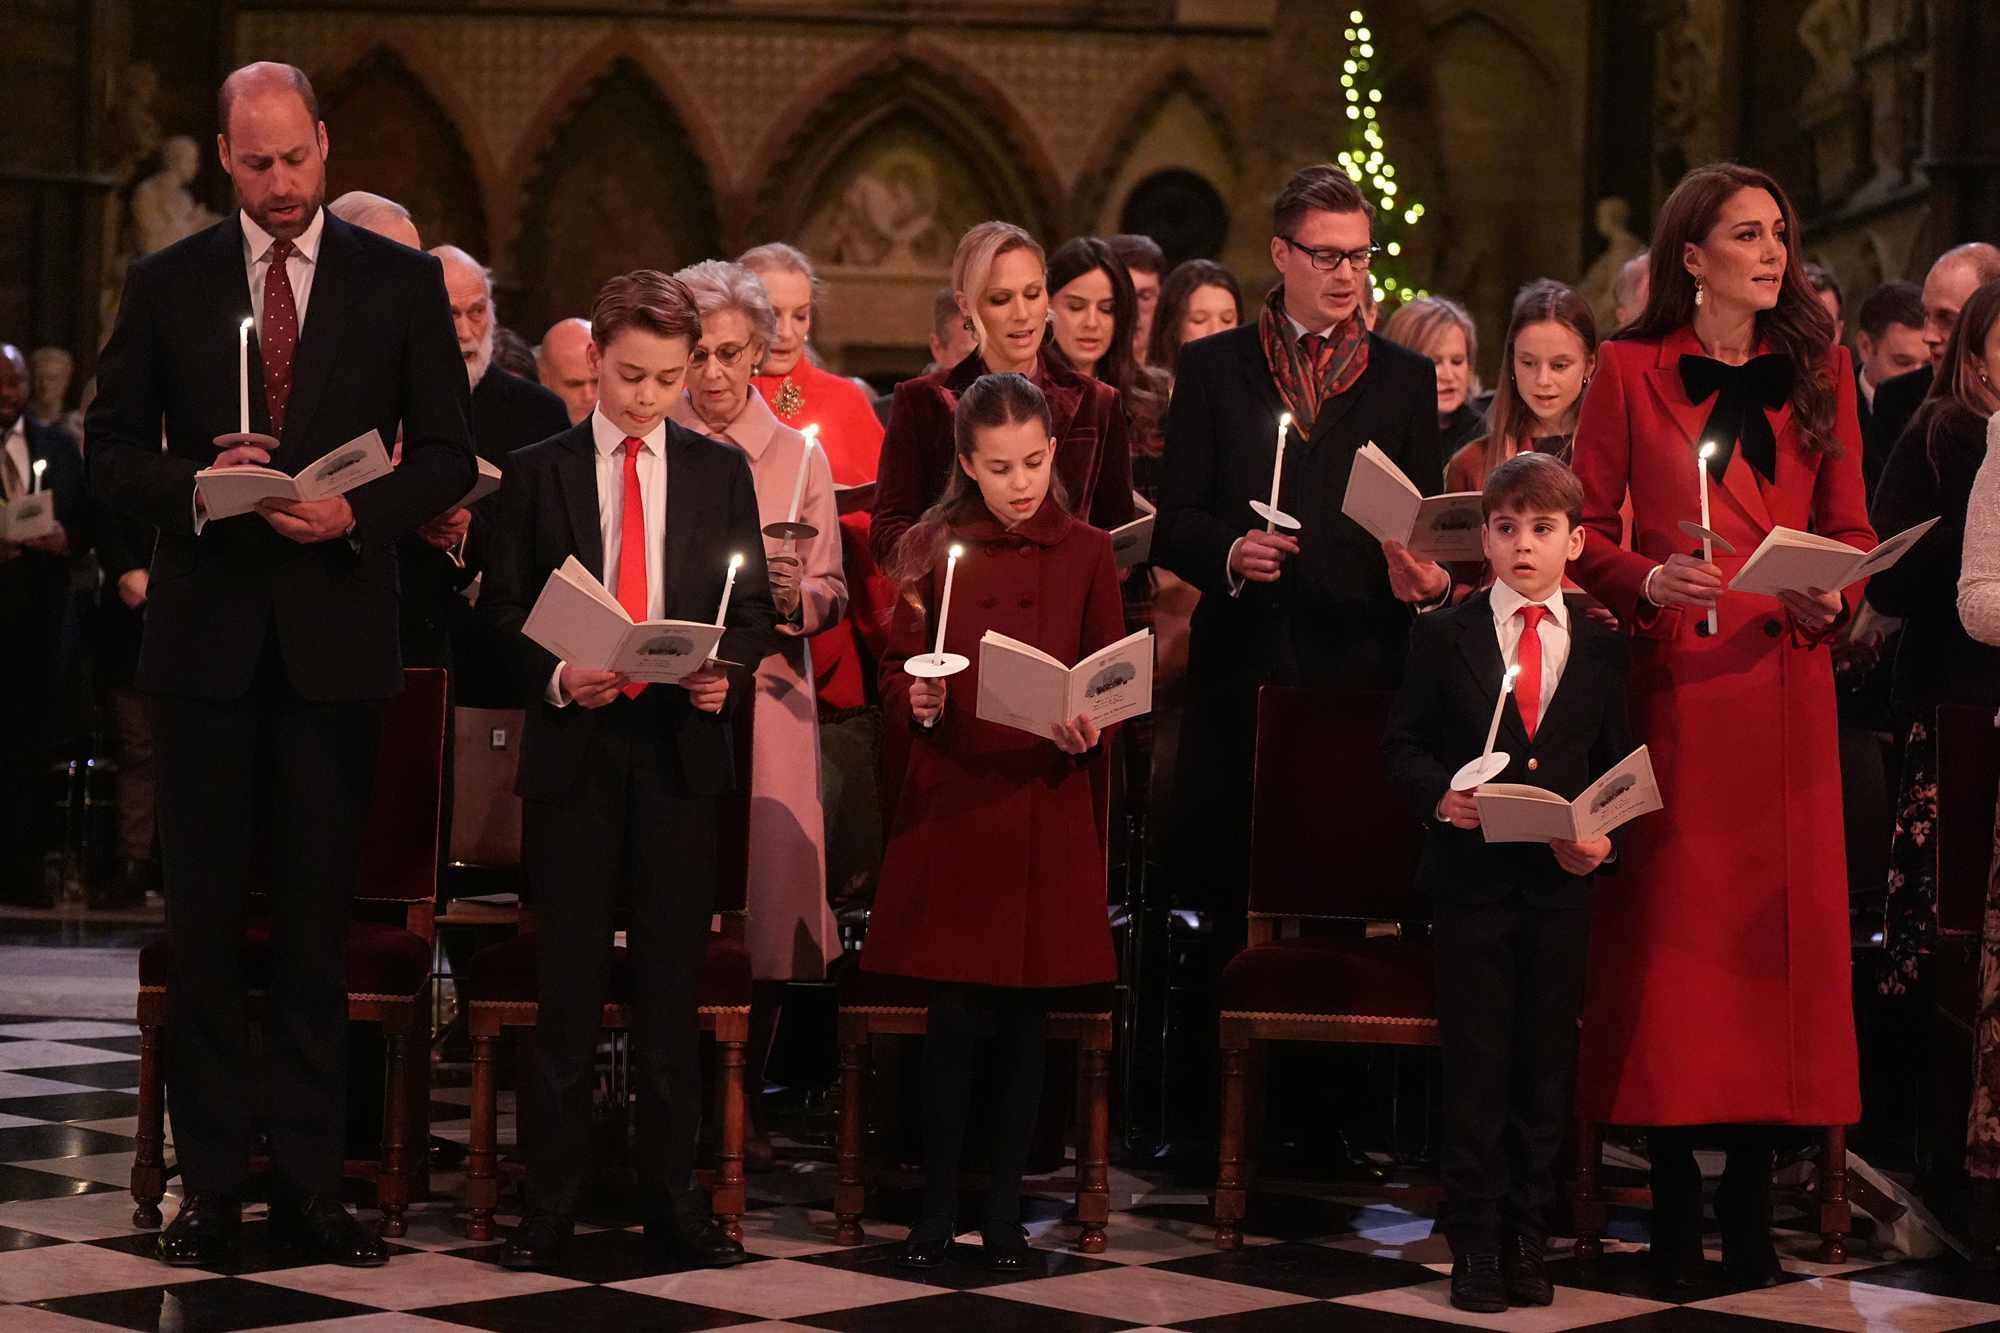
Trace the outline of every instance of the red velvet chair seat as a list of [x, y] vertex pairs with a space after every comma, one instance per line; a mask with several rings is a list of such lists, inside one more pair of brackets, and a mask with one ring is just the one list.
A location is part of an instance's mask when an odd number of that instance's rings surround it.
[[1435, 955], [1429, 941], [1400, 938], [1315, 937], [1280, 941], [1246, 948], [1227, 965], [1221, 981], [1221, 1007], [1226, 1011], [1261, 1013], [1333, 1014], [1363, 1017], [1435, 1019], [1437, 1013]]
[[[428, 981], [432, 959], [431, 944], [421, 936], [398, 925], [354, 920], [349, 923], [346, 948], [346, 977], [350, 995], [370, 995], [413, 999]], [[268, 991], [271, 972], [270, 924], [267, 918], [254, 918], [245, 929], [243, 963], [246, 987], [253, 991]], [[147, 943], [140, 952], [140, 986], [150, 988], [166, 988], [173, 969], [172, 941], [164, 936]]]
[[[868, 971], [861, 968], [847, 968], [838, 987], [841, 1008], [927, 1008], [934, 983], [929, 980]], [[1056, 1013], [1110, 1013], [1114, 1006], [1115, 988], [1108, 984], [1046, 991], [1050, 1011]]]
[[[459, 994], [466, 1003], [534, 1004], [539, 1001], [535, 934], [526, 933], [478, 952], [458, 979]], [[749, 957], [741, 945], [724, 934], [710, 934], [696, 999], [700, 1007], [738, 1007], [750, 1004], [752, 985]], [[608, 1003], [626, 1003], [631, 997], [631, 967], [629, 949], [614, 945], [606, 998]]]

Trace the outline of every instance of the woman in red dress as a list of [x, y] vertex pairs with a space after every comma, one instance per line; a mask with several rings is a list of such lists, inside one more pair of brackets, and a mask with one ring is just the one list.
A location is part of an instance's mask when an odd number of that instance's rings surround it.
[[[1653, 241], [1647, 309], [1624, 336], [1603, 344], [1578, 425], [1573, 463], [1586, 488], [1587, 545], [1571, 571], [1634, 635], [1630, 682], [1635, 731], [1649, 746], [1667, 808], [1630, 826], [1615, 887], [1595, 899], [1578, 1094], [1581, 1114], [1604, 1122], [1651, 1127], [1654, 1267], [1662, 1283], [1682, 1283], [1701, 1262], [1701, 1179], [1692, 1151], [1701, 1130], [1731, 1150], [1716, 1201], [1726, 1263], [1739, 1281], [1775, 1282], [1779, 1268], [1769, 1235], [1773, 1126], [1847, 1125], [1859, 1117], [1835, 702], [1826, 639], [1849, 612], [1839, 593], [1805, 589], [1777, 599], [1723, 589], [1774, 525], [1805, 529], [1869, 550], [1853, 370], [1801, 268], [1796, 214], [1774, 179], [1753, 169], [1723, 163], [1691, 170], [1664, 204]], [[1705, 563], [1678, 524], [1701, 519], [1698, 448], [1708, 440], [1719, 448], [1710, 466], [1710, 528], [1735, 548]], [[1633, 539], [1621, 548], [1618, 510], [1629, 495]]]
[[[910, 736], [908, 765], [863, 956], [865, 969], [932, 981], [923, 1072], [925, 1179], [922, 1211], [901, 1255], [906, 1267], [930, 1268], [942, 1261], [957, 1227], [958, 1176], [976, 1061], [993, 1065], [992, 1172], [982, 1225], [986, 1263], [1000, 1272], [1024, 1270], [1029, 1252], [1018, 1218], [1021, 1181], [1039, 1101], [1045, 1057], [1044, 1022], [1053, 990], [1111, 982], [1117, 971], [1105, 911], [1106, 852], [1093, 793], [1101, 781], [1106, 739], [1084, 714], [1061, 726], [1052, 739], [978, 718], [980, 640], [992, 629], [1072, 663], [1125, 635], [1110, 538], [1068, 514], [1062, 502], [1049, 404], [1026, 377], [1009, 373], [975, 379], [957, 402], [953, 465], [944, 496], [908, 531], [890, 566], [904, 588], [880, 678], [888, 722]], [[902, 667], [911, 657], [930, 651], [947, 569], [945, 547], [961, 543], [943, 647], [973, 664], [948, 680], [915, 680]]]

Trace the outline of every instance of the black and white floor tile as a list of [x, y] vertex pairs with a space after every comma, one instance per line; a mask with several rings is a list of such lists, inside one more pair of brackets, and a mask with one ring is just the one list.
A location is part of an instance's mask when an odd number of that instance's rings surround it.
[[[1543, 1333], [1586, 1328], [1614, 1333], [1749, 1333], [1805, 1327], [1921, 1333], [2000, 1328], [2000, 1275], [1949, 1264], [1862, 1259], [1834, 1269], [1811, 1262], [1810, 1237], [1794, 1237], [1786, 1282], [1771, 1290], [1735, 1291], [1712, 1264], [1714, 1280], [1669, 1305], [1649, 1292], [1639, 1246], [1619, 1241], [1596, 1266], [1559, 1258], [1555, 1306], [1492, 1317], [1462, 1315], [1448, 1306], [1446, 1250], [1422, 1212], [1303, 1195], [1271, 1201], [1242, 1252], [1219, 1253], [1208, 1242], [1204, 1198], [1143, 1175], [1113, 1171], [1114, 1217], [1104, 1255], [1076, 1253], [1074, 1228], [1062, 1220], [1063, 1178], [1040, 1181], [1031, 1233], [1043, 1252], [1038, 1268], [1017, 1279], [996, 1278], [977, 1266], [975, 1246], [935, 1273], [907, 1274], [892, 1263], [902, 1227], [870, 1217], [868, 1245], [848, 1249], [832, 1243], [831, 1164], [809, 1160], [752, 1180], [753, 1207], [744, 1224], [754, 1262], [724, 1273], [665, 1269], [636, 1230], [608, 1217], [579, 1233], [557, 1273], [519, 1274], [495, 1266], [496, 1246], [467, 1241], [454, 1208], [459, 1177], [441, 1172], [386, 1269], [361, 1271], [306, 1264], [272, 1244], [253, 1206], [241, 1262], [228, 1273], [166, 1268], [150, 1258], [153, 1234], [134, 1228], [128, 1187], [136, 1109], [136, 1028], [114, 1021], [0, 1015], [0, 1333], [74, 1333], [110, 1329], [230, 1332], [262, 1328], [378, 1333], [406, 1330], [589, 1330], [910, 1333], [1304, 1333], [1308, 1330], [1408, 1333], [1455, 1324]], [[464, 1090], [443, 1087], [433, 1097], [439, 1137], [463, 1141], [467, 1127]], [[899, 1215], [897, 1199], [885, 1195], [882, 1216]]]

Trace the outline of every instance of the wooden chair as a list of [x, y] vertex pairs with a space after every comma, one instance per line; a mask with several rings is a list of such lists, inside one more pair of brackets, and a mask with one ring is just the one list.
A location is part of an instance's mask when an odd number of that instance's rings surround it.
[[[926, 1033], [930, 982], [868, 972], [851, 966], [841, 979], [837, 1021], [841, 1078], [835, 1194], [836, 1244], [853, 1246], [866, 1242], [861, 1222], [866, 1203], [865, 1141], [867, 1132], [866, 1099], [871, 1036], [920, 1036]], [[1051, 997], [1045, 1032], [1047, 1040], [1077, 1044], [1075, 1207], [1081, 1230], [1078, 1246], [1082, 1253], [1102, 1253], [1106, 1246], [1105, 1230], [1109, 1214], [1109, 1091], [1114, 1012], [1120, 987], [1116, 984], [1055, 992]], [[1108, 828], [1107, 792], [1100, 792], [1096, 814], [1100, 836]]]
[[[1391, 698], [1386, 694], [1262, 687], [1259, 697], [1250, 852], [1248, 946], [1225, 967], [1220, 986], [1221, 1108], [1218, 1173], [1214, 1204], [1217, 1246], [1237, 1249], [1248, 1202], [1251, 1059], [1255, 1043], [1279, 1041], [1430, 1047], [1438, 1044], [1433, 947], [1412, 890], [1421, 831], [1379, 772]], [[1338, 933], [1300, 934], [1306, 923]], [[1406, 1200], [1435, 1191], [1398, 1190]]]
[[524, 880], [521, 867], [521, 805], [514, 792], [525, 713], [517, 709], [480, 709], [461, 707], [455, 710], [453, 799], [449, 854], [445, 870], [449, 898], [523, 891]]
[[[748, 1205], [743, 1166], [747, 1107], [744, 1082], [752, 992], [751, 967], [744, 940], [747, 906], [748, 804], [746, 799], [723, 803], [730, 825], [722, 831], [723, 869], [715, 900], [723, 929], [711, 933], [697, 990], [699, 1028], [713, 1037], [717, 1050], [718, 1151], [711, 1192], [713, 1217], [733, 1239], [742, 1239], [740, 1220]], [[539, 986], [532, 909], [523, 908], [521, 934], [475, 955], [460, 982], [460, 997], [468, 1013], [473, 1052], [473, 1089], [466, 1175], [467, 1235], [474, 1240], [491, 1240], [498, 1197], [497, 1154], [498, 1045], [506, 1029], [532, 1028], [537, 1019]], [[600, 1025], [607, 1031], [630, 1029], [631, 962], [626, 948], [606, 942], [613, 958]], [[735, 709], [738, 773], [749, 773], [749, 707]], [[505, 818], [494, 813], [492, 823], [504, 824]], [[512, 827], [520, 827], [517, 808]]]
[[[357, 916], [349, 925], [346, 947], [348, 1018], [381, 1026], [385, 1043], [384, 1135], [381, 1161], [348, 1161], [346, 1174], [375, 1181], [383, 1236], [402, 1236], [415, 1168], [412, 1155], [428, 1136], [427, 1026], [435, 900], [440, 863], [446, 706], [445, 672], [438, 669], [407, 669], [403, 689], [384, 709], [369, 812], [364, 829], [355, 899]], [[160, 1038], [169, 1019], [167, 987], [174, 963], [170, 939], [162, 936], [141, 949], [137, 1021], [141, 1031], [138, 1120], [131, 1180], [135, 1226], [157, 1228], [168, 1169], [164, 1162], [164, 1072]], [[253, 916], [245, 932], [244, 973], [253, 1004], [267, 998], [271, 963], [269, 918]], [[410, 1042], [418, 1041], [418, 1069], [411, 1070]], [[394, 921], [365, 919], [370, 913], [400, 918]]]

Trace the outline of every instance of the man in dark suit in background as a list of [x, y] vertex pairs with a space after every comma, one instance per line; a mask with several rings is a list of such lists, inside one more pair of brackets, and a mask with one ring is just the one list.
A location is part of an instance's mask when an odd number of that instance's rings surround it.
[[2000, 277], [2000, 248], [1986, 242], [1968, 242], [1947, 250], [1933, 264], [1922, 286], [1923, 338], [1929, 352], [1930, 364], [1877, 384], [1864, 441], [1864, 470], [1871, 460], [1877, 465], [1869, 477], [1871, 484], [1928, 392], [1965, 302], [1979, 286]]
[[[219, 93], [219, 153], [241, 207], [224, 221], [137, 263], [129, 275], [117, 326], [104, 350], [87, 430], [92, 493], [109, 508], [158, 530], [136, 683], [153, 698], [170, 941], [168, 1094], [188, 1198], [159, 1241], [163, 1261], [210, 1268], [230, 1260], [238, 1235], [252, 1142], [241, 935], [254, 848], [262, 832], [270, 845], [269, 1114], [273, 1234], [329, 1263], [380, 1265], [387, 1251], [341, 1207], [346, 1016], [344, 947], [383, 702], [401, 688], [395, 542], [469, 491], [474, 474], [466, 427], [467, 393], [437, 261], [325, 214], [327, 138], [309, 81], [295, 67], [259, 62], [231, 73]], [[370, 428], [393, 440], [400, 424], [404, 447], [396, 470], [344, 496], [307, 503], [265, 502], [257, 512], [210, 521], [194, 476], [206, 464], [266, 463], [293, 473]], [[238, 327], [246, 313], [256, 321], [249, 390], [251, 429], [277, 438], [275, 451], [241, 445], [217, 453], [216, 438], [238, 428]]]
[[24, 541], [0, 540], [0, 899], [33, 906], [51, 906], [54, 897], [44, 873], [42, 848], [37, 832], [37, 779], [48, 756], [53, 699], [68, 670], [67, 649], [74, 641], [69, 592], [69, 555], [88, 544], [87, 501], [81, 456], [65, 430], [33, 420], [25, 411], [30, 389], [29, 368], [20, 350], [11, 344], [0, 344], [0, 499], [15, 501], [35, 488], [53, 493], [55, 528], [51, 533]]
[[1873, 425], [1875, 398], [1880, 387], [1890, 380], [1924, 366], [1930, 356], [1923, 338], [1924, 312], [1920, 286], [1907, 280], [1882, 283], [1863, 300], [1857, 309], [1854, 339], [1857, 409], [1864, 442], [1863, 472], [1870, 497], [1887, 456], [1870, 451], [1877, 442]]
[[498, 635], [527, 715], [517, 789], [523, 800], [523, 855], [539, 912], [536, 1062], [529, 1098], [537, 1131], [529, 1145], [529, 1210], [501, 1261], [512, 1268], [546, 1268], [555, 1263], [572, 1232], [588, 1176], [594, 1061], [617, 902], [630, 905], [639, 1119], [634, 1155], [647, 1196], [647, 1236], [676, 1264], [723, 1266], [743, 1261], [744, 1250], [715, 1225], [691, 1177], [701, 1107], [696, 995], [720, 867], [723, 800], [741, 792], [728, 709], [751, 706], [752, 666], [708, 664], [674, 684], [631, 684], [622, 675], [563, 662], [521, 632], [549, 575], [574, 556], [634, 618], [713, 622], [733, 555], [741, 557], [717, 658], [754, 665], [776, 641], [753, 476], [741, 451], [668, 421], [701, 329], [693, 297], [681, 282], [645, 269], [606, 282], [593, 309], [593, 367], [601, 369], [598, 407], [581, 423], [516, 455], [503, 490], [482, 608]]

